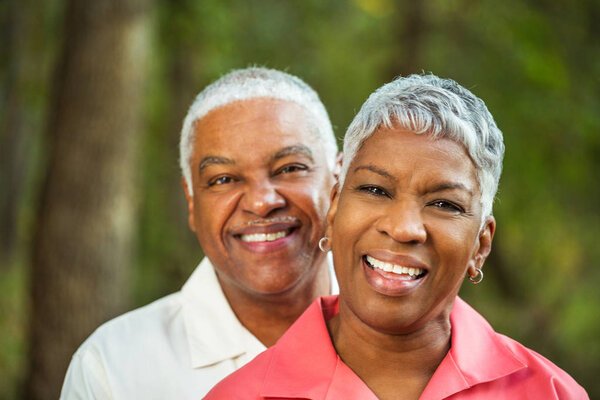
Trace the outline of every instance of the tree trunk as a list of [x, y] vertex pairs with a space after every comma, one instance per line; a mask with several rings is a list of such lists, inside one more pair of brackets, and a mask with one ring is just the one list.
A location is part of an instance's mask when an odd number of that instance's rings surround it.
[[395, 15], [392, 22], [392, 34], [396, 41], [397, 46], [385, 77], [386, 81], [390, 81], [399, 76], [405, 76], [414, 73], [420, 73], [421, 50], [424, 46], [424, 37], [427, 29], [426, 22], [426, 2], [422, 1], [406, 1], [398, 0]]
[[10, 265], [16, 245], [17, 229], [17, 218], [27, 164], [26, 138], [31, 132], [24, 128], [26, 119], [23, 89], [25, 79], [23, 69], [23, 58], [22, 44], [24, 40], [24, 22], [23, 7], [19, 7], [16, 1], [10, 0], [6, 2], [5, 17], [0, 25], [2, 29], [0, 41], [0, 52], [4, 60], [1, 64], [0, 79], [0, 230], [0, 268]]
[[70, 0], [67, 5], [64, 46], [54, 94], [49, 127], [49, 162], [38, 215], [32, 261], [32, 314], [29, 367], [26, 397], [30, 399], [57, 399], [72, 354], [85, 338], [101, 323], [123, 311], [128, 303], [129, 273], [132, 263], [136, 215], [136, 173], [142, 121], [140, 107], [143, 102], [143, 88], [148, 44], [148, 4], [143, 0], [102, 0], [88, 1]]

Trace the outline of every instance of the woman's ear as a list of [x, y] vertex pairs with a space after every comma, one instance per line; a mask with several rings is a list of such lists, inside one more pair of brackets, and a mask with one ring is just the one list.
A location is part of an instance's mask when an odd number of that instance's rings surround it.
[[476, 268], [482, 269], [484, 263], [491, 251], [493, 238], [496, 227], [496, 222], [494, 217], [490, 215], [485, 220], [481, 229], [480, 230], [474, 252], [468, 266], [468, 272], [469, 276], [474, 277], [478, 274]]
[[339, 197], [339, 184], [337, 183], [331, 188], [330, 199], [330, 206], [326, 218], [327, 225], [326, 236], [331, 239], [333, 234], [332, 232], [333, 224], [337, 210], [338, 203]]

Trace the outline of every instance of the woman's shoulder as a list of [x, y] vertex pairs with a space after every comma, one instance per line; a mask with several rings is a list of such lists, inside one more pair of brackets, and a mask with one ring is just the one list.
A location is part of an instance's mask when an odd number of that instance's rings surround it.
[[[542, 355], [511, 338], [495, 331], [486, 319], [461, 299], [457, 298], [451, 319], [453, 324], [453, 334], [456, 333], [452, 343], [455, 355], [463, 373], [473, 378], [473, 383], [479, 383], [488, 382], [483, 386], [500, 388], [522, 394], [531, 393], [531, 398], [558, 399], [589, 399], [585, 390], [566, 372]], [[489, 374], [485, 379], [481, 378], [484, 369]]]
[[509, 337], [500, 333], [496, 333], [498, 339], [518, 358], [527, 366], [526, 370], [522, 372], [529, 380], [545, 382], [553, 387], [558, 399], [588, 399], [587, 393], [569, 374], [547, 358]]

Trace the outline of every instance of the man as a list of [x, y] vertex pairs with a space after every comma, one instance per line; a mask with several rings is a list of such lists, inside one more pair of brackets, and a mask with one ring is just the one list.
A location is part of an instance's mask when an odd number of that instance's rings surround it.
[[67, 374], [60, 398], [113, 398], [117, 399], [150, 398], [200, 398], [216, 383], [274, 343], [316, 297], [337, 291], [337, 284], [329, 262], [316, 245], [326, 230], [324, 223], [329, 204], [329, 194], [339, 168], [339, 157], [329, 118], [316, 93], [301, 80], [282, 72], [260, 68], [233, 71], [209, 86], [197, 96], [185, 119], [180, 142], [180, 159], [189, 213], [189, 224], [206, 256], [180, 291], [104, 324], [76, 351]]

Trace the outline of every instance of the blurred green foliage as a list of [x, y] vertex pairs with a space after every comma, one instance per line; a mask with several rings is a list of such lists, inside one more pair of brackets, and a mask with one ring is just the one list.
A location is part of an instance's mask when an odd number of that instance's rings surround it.
[[[544, 355], [574, 376], [588, 391], [591, 398], [600, 398], [600, 298], [600, 247], [596, 242], [600, 238], [599, 187], [597, 180], [600, 161], [600, 5], [596, 0], [568, 1], [533, 0], [521, 1], [430, 0], [423, 4], [420, 35], [413, 38], [401, 32], [411, 0], [308, 0], [304, 1], [178, 0], [155, 3], [151, 78], [147, 84], [145, 141], [142, 146], [140, 216], [133, 307], [140, 306], [180, 287], [203, 255], [187, 226], [187, 213], [178, 170], [178, 133], [188, 105], [205, 85], [232, 69], [255, 64], [285, 70], [304, 79], [317, 90], [328, 109], [339, 138], [368, 94], [403, 71], [393, 72], [392, 66], [405, 64], [409, 40], [418, 40], [413, 72], [427, 71], [454, 79], [485, 100], [505, 136], [507, 150], [495, 214], [498, 224], [493, 251], [486, 265], [484, 283], [475, 286], [465, 283], [461, 294], [499, 330]], [[26, 189], [19, 209], [18, 250], [0, 273], [0, 377], [0, 398], [16, 398], [24, 371], [27, 340], [27, 267], [39, 173], [44, 164], [44, 133], [54, 59], [59, 42], [63, 2], [56, 0], [36, 5], [31, 1], [16, 3], [21, 19], [20, 32], [27, 40], [16, 56], [21, 60], [18, 76], [26, 99], [21, 103], [28, 117], [32, 148], [22, 166], [27, 170]], [[2, 65], [2, 97], [6, 94], [9, 60]], [[9, 7], [0, 6], [0, 21], [11, 19]]]

